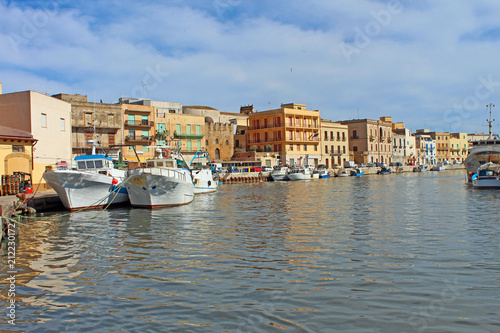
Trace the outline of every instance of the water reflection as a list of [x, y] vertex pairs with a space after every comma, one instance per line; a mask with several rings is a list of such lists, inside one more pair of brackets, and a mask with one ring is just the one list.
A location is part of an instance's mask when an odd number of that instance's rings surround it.
[[[495, 304], [494, 292], [500, 285], [494, 277], [500, 269], [495, 263], [500, 251], [495, 236], [499, 234], [497, 205], [491, 205], [500, 195], [494, 191], [475, 191], [463, 183], [463, 173], [430, 173], [338, 178], [312, 181], [221, 185], [219, 192], [200, 196], [190, 205], [158, 210], [122, 208], [104, 211], [81, 212], [34, 221], [20, 228], [18, 301], [23, 308], [19, 327], [31, 331], [138, 331], [306, 331], [315, 332], [337, 330], [364, 332], [377, 328], [381, 331], [419, 331], [414, 315], [428, 309], [447, 286], [443, 281], [453, 281], [454, 298], [444, 303], [440, 316], [425, 316], [427, 327], [437, 332], [444, 326], [451, 331], [494, 330], [493, 320], [485, 315]], [[457, 321], [457, 313], [466, 313], [468, 318]], [[7, 301], [4, 284], [2, 298]]]

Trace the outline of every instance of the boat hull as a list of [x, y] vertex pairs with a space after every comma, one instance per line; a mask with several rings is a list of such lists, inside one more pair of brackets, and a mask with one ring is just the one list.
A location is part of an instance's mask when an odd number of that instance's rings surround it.
[[45, 172], [43, 177], [49, 186], [55, 190], [59, 197], [65, 208], [70, 210], [101, 207], [111, 204], [127, 203], [129, 200], [128, 193], [125, 187], [120, 184], [113, 185], [114, 177], [107, 175], [96, 173], [91, 173], [72, 170], [55, 170]]
[[135, 207], [145, 207], [150, 208], [159, 207], [176, 206], [188, 204], [192, 202], [194, 198], [194, 186], [191, 176], [187, 170], [182, 171], [156, 168], [142, 169], [132, 170], [131, 174], [126, 183], [131, 205]]
[[193, 170], [192, 173], [194, 185], [194, 194], [200, 194], [216, 192], [218, 187], [218, 181], [214, 179], [212, 171], [208, 169], [204, 169], [200, 170]]
[[500, 164], [500, 146], [494, 145], [490, 145], [492, 146], [478, 147], [470, 151], [468, 157], [464, 161], [464, 165], [466, 169], [469, 182], [471, 179], [471, 175], [475, 173], [480, 166], [489, 162]]
[[472, 184], [474, 188], [483, 189], [489, 189], [500, 188], [500, 181], [498, 177], [490, 177], [486, 178], [477, 178], [472, 180]]

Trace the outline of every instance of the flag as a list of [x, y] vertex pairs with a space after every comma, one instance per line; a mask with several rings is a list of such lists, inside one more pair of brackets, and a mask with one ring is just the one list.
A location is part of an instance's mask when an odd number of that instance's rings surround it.
[[309, 139], [314, 138], [318, 136], [319, 136], [319, 131], [318, 133], [312, 134], [309, 138]]

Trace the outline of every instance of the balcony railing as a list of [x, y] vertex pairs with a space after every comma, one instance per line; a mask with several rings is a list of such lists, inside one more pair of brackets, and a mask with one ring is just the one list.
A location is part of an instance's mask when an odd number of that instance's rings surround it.
[[154, 141], [154, 137], [152, 136], [126, 136], [125, 138], [125, 142], [145, 143], [153, 142]]
[[370, 141], [375, 141], [375, 139], [376, 137], [372, 135], [370, 135], [369, 138]]
[[154, 126], [154, 122], [146, 120], [136, 121], [134, 121], [126, 120], [125, 123], [126, 126], [133, 127], [152, 127]]
[[204, 136], [204, 134], [185, 134], [179, 133], [176, 131], [174, 131], [174, 136], [175, 138], [188, 139], [202, 139]]
[[350, 139], [352, 140], [357, 139], [361, 138], [360, 137], [356, 135], [357, 136], [351, 136]]

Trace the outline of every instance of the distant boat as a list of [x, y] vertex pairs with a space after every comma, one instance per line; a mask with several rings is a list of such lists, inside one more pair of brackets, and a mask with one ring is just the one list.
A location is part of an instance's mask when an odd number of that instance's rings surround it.
[[297, 169], [292, 169], [292, 170], [287, 176], [291, 181], [298, 180], [305, 180], [312, 179], [312, 174], [310, 169], [308, 168], [299, 168]]
[[274, 181], [279, 181], [288, 180], [288, 178], [287, 176], [290, 171], [291, 170], [287, 167], [278, 167], [271, 172], [271, 176]]
[[427, 167], [423, 165], [419, 165], [418, 167], [413, 168], [413, 172], [424, 172], [428, 170], [428, 167]]
[[354, 168], [356, 169], [351, 169], [350, 175], [353, 176], [358, 176], [358, 177], [363, 175], [365, 173], [358, 168]]
[[101, 154], [93, 154], [91, 155], [81, 155], [74, 158], [75, 165], [73, 169], [58, 169], [44, 172], [43, 177], [49, 186], [54, 189], [66, 209], [72, 210], [90, 207], [100, 207], [112, 204], [125, 203], [129, 201], [127, 189], [121, 184], [125, 177], [126, 171], [113, 168], [113, 159]]
[[392, 170], [390, 168], [382, 167], [381, 170], [377, 171], [377, 174], [382, 175], [387, 175], [392, 173]]
[[319, 178], [330, 178], [330, 174], [327, 168], [325, 167], [322, 168], [320, 167], [318, 168]]
[[[200, 152], [196, 152], [189, 165], [193, 179], [194, 187], [194, 193], [197, 194], [209, 193], [217, 191], [218, 187], [218, 178], [213, 171], [215, 170], [210, 160], [209, 155], [207, 151]], [[207, 164], [194, 163], [196, 161], [201, 161]], [[194, 168], [195, 164], [201, 168]]]
[[342, 169], [338, 172], [337, 177], [348, 177], [350, 174], [344, 169]]
[[439, 162], [434, 166], [432, 167], [431, 171], [443, 171], [447, 168], [446, 167], [443, 163]]
[[490, 162], [480, 166], [477, 171], [477, 173], [472, 179], [472, 185], [476, 188], [500, 188], [500, 165]]

